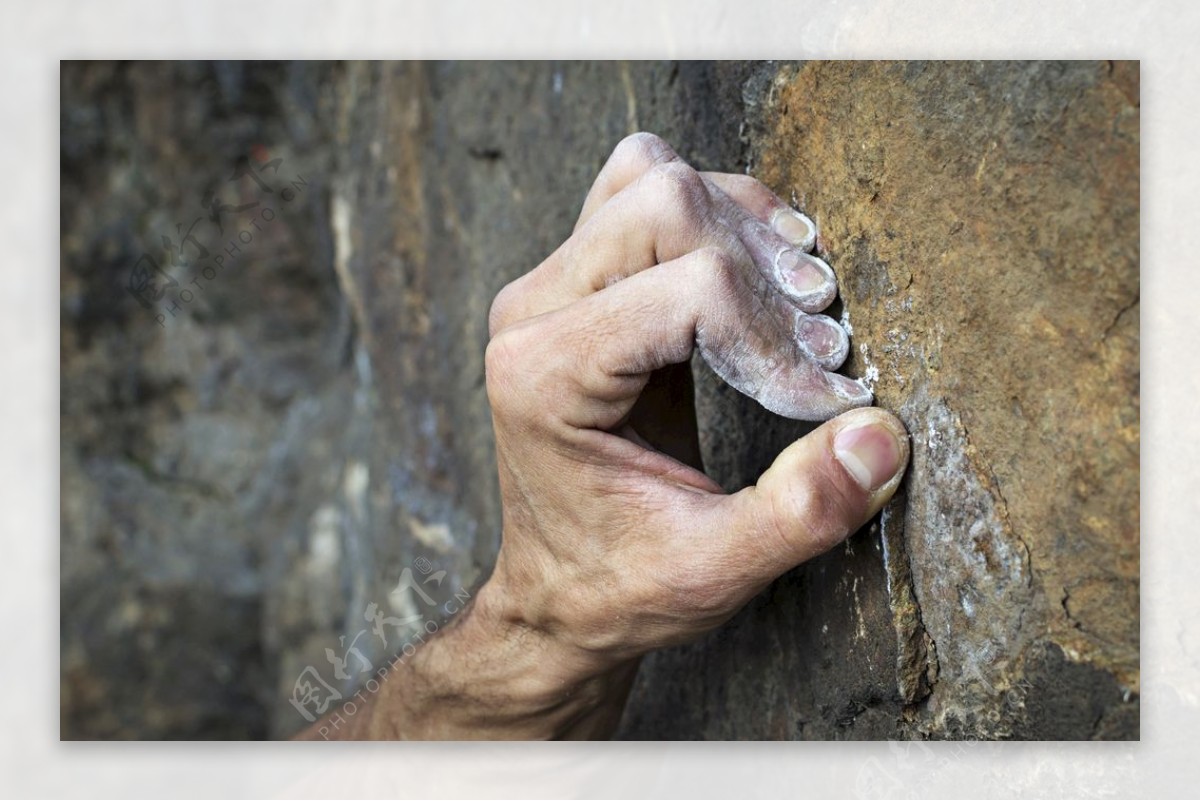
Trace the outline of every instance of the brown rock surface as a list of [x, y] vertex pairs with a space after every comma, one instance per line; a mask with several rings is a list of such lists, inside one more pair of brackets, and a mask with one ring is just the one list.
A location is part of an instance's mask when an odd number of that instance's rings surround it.
[[[840, 278], [843, 311], [854, 332], [849, 372], [874, 384], [879, 405], [898, 412], [912, 433], [914, 451], [902, 537], [867, 567], [856, 552], [880, 541], [873, 531], [787, 580], [821, 588], [802, 614], [770, 627], [782, 650], [808, 653], [794, 669], [813, 676], [813, 664], [829, 667], [803, 700], [782, 691], [757, 711], [764, 717], [806, 707], [816, 715], [795, 718], [818, 736], [957, 736], [1136, 737], [1138, 677], [1138, 78], [1136, 64], [826, 64], [782, 67], [751, 101], [751, 172], [820, 222], [822, 249]], [[670, 668], [692, 692], [698, 675], [715, 674], [708, 688], [725, 679], [706, 660], [733, 645], [730, 632]], [[866, 609], [888, 604], [888, 592], [863, 599], [889, 583], [899, 669], [896, 681], [878, 676], [891, 655], [882, 623]], [[737, 414], [718, 408], [709, 419], [710, 440], [741, 443], [753, 436]], [[748, 717], [742, 702], [721, 718], [713, 714], [699, 723], [711, 734], [761, 736], [735, 722]], [[672, 703], [651, 700], [653, 679], [642, 678], [649, 705], [637, 734], [655, 732]], [[736, 486], [752, 480], [755, 470], [729, 469], [726, 443], [707, 463]], [[736, 620], [733, 630], [763, 630], [760, 610]], [[877, 679], [856, 692], [843, 677], [846, 672]], [[895, 565], [880, 582], [878, 562]]]

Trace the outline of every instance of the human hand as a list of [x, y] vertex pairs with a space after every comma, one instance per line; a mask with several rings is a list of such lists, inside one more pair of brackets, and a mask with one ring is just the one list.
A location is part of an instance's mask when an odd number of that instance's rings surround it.
[[[354, 713], [329, 715], [301, 735], [308, 738], [419, 739], [602, 737], [616, 729], [640, 656], [655, 648], [687, 642], [722, 624], [777, 576], [836, 545], [882, 507], [900, 482], [909, 452], [905, 431], [894, 415], [867, 406], [871, 394], [855, 381], [832, 373], [845, 359], [849, 344], [840, 326], [821, 314], [837, 293], [829, 266], [805, 253], [815, 241], [816, 228], [749, 176], [696, 173], [659, 138], [641, 133], [623, 141], [598, 176], [572, 236], [540, 266], [504, 289], [493, 303], [486, 363], [503, 505], [503, 539], [494, 573], [469, 606], [411, 656], [400, 656], [380, 673], [379, 689]], [[785, 450], [754, 486], [729, 495], [699, 470], [687, 361], [695, 348], [724, 379], [778, 413], [806, 419], [835, 418]]]
[[[622, 141], [596, 180], [572, 236], [538, 268], [504, 288], [492, 306], [487, 365], [504, 510], [504, 534], [495, 572], [476, 600], [475, 618], [520, 640], [525, 657], [514, 656], [510, 678], [523, 690], [507, 702], [525, 710], [523, 736], [602, 736], [614, 729], [639, 657], [652, 649], [689, 641], [718, 626], [779, 575], [834, 546], [876, 513], [896, 489], [908, 458], [907, 436], [896, 417], [877, 409], [848, 410], [871, 403], [863, 386], [834, 372], [849, 352], [845, 331], [822, 312], [837, 294], [829, 266], [804, 252], [814, 245], [816, 228], [748, 176], [695, 172], [659, 138], [643, 133]], [[678, 427], [664, 371], [686, 363], [695, 348], [724, 380], [779, 414], [814, 421], [845, 412], [784, 451], [756, 485], [729, 496], [700, 471], [687, 425], [666, 437], [656, 424]]]

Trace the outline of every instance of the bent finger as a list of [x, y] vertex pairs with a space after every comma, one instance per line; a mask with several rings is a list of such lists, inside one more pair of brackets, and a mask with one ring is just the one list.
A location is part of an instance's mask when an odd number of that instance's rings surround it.
[[585, 200], [574, 230], [579, 230], [606, 202], [655, 166], [681, 160], [677, 153], [666, 141], [654, 134], [646, 132], [639, 132], [627, 136], [619, 142], [597, 176]]
[[815, 245], [818, 233], [817, 224], [806, 215], [794, 209], [780, 198], [759, 180], [747, 175], [713, 172], [702, 172], [701, 176], [737, 202], [758, 220], [769, 225], [775, 233], [803, 251], [811, 251]]
[[[758, 293], [745, 291], [745, 252], [705, 248], [636, 275], [560, 309], [503, 330], [489, 345], [489, 393], [494, 383], [549, 400], [561, 421], [574, 428], [610, 430], [624, 420], [653, 370], [687, 360], [696, 346], [720, 377], [774, 412], [799, 419], [819, 420], [871, 402], [871, 393], [858, 382], [822, 369], [801, 346], [779, 316], [766, 309]], [[524, 374], [524, 381], [504, 381], [497, 370]], [[529, 403], [513, 403], [515, 409]]]

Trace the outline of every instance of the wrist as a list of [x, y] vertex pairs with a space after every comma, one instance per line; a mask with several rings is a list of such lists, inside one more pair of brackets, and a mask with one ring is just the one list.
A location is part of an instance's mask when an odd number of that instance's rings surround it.
[[494, 580], [480, 589], [472, 603], [433, 639], [395, 667], [404, 677], [394, 677], [376, 712], [376, 720], [394, 736], [425, 739], [571, 739], [608, 737], [616, 729], [639, 661], [634, 659], [608, 663], [561, 641], [552, 633], [529, 623], [501, 583]]

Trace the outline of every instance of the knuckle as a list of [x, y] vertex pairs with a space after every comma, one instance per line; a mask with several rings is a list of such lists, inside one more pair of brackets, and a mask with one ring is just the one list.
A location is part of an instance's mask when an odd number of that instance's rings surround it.
[[696, 274], [690, 278], [694, 285], [706, 287], [713, 295], [724, 296], [738, 291], [742, 267], [737, 256], [727, 249], [714, 246], [699, 248], [693, 255], [692, 268]]
[[711, 200], [708, 190], [701, 175], [688, 165], [677, 161], [655, 165], [646, 174], [649, 190], [652, 194], [656, 203], [670, 212], [680, 213], [689, 218], [705, 216]]
[[638, 132], [627, 136], [618, 143], [609, 160], [621, 165], [637, 169], [648, 169], [658, 164], [678, 158], [672, 147], [660, 137], [648, 132]]
[[489, 341], [485, 351], [485, 380], [488, 399], [494, 409], [503, 409], [510, 404], [520, 384], [517, 379], [521, 372], [521, 366], [529, 350], [529, 338], [526, 328], [507, 328], [502, 330]]
[[490, 306], [488, 317], [489, 336], [494, 337], [503, 330], [519, 320], [519, 315], [521, 303], [523, 277], [504, 286], [494, 298]]

